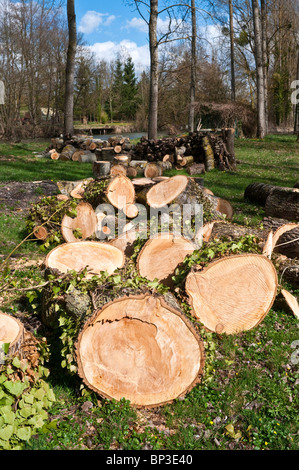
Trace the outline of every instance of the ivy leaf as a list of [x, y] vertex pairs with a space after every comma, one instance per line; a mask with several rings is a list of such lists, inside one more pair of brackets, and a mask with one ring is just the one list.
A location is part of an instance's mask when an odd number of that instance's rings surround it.
[[15, 396], [20, 396], [24, 390], [26, 386], [26, 385], [20, 382], [14, 382], [8, 381], [3, 384], [3, 385], [8, 391], [10, 393]]
[[13, 425], [8, 425], [4, 427], [3, 426], [0, 430], [0, 440], [8, 441], [11, 437], [13, 433], [14, 429]]
[[29, 427], [25, 427], [25, 426], [18, 429], [17, 430], [16, 434], [19, 439], [25, 441], [29, 441], [29, 440], [31, 437], [31, 428]]

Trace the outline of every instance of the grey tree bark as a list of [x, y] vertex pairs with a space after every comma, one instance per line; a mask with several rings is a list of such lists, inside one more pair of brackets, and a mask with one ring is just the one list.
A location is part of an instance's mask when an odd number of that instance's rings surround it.
[[151, 0], [150, 3], [149, 34], [150, 62], [150, 96], [149, 111], [148, 134], [148, 139], [157, 139], [158, 115], [158, 87], [159, 75], [158, 52], [157, 27], [158, 15], [158, 0]]
[[74, 0], [67, 0], [67, 13], [68, 27], [69, 39], [67, 55], [66, 71], [65, 90], [64, 120], [64, 132], [65, 136], [72, 136], [74, 129], [73, 117], [74, 101], [74, 85], [75, 65], [75, 61], [77, 42], [76, 20], [75, 9], [75, 5]]
[[257, 88], [257, 116], [258, 114], [257, 123], [257, 137], [261, 139], [265, 137], [266, 130], [265, 109], [264, 77], [263, 55], [262, 48], [262, 33], [259, 0], [252, 0], [252, 8], [254, 31], [255, 58], [256, 66]]
[[235, 57], [234, 32], [233, 11], [233, 7], [232, 0], [229, 0], [229, 7], [230, 27], [230, 39], [231, 59], [231, 97], [232, 101], [235, 101], [236, 97], [236, 93], [235, 72]]
[[190, 89], [190, 99], [189, 122], [189, 131], [192, 132], [194, 131], [195, 105], [195, 100], [196, 78], [196, 44], [197, 32], [196, 15], [195, 0], [191, 0], [192, 35], [191, 40], [191, 66]]

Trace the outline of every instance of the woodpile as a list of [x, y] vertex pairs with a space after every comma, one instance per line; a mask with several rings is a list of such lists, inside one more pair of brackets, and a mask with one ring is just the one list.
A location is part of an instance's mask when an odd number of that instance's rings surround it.
[[[60, 307], [69, 320], [74, 319], [73, 347], [67, 359], [75, 364], [73, 368], [86, 386], [101, 397], [118, 400], [126, 397], [135, 407], [157, 407], [185, 396], [192, 388], [200, 383], [205, 367], [205, 348], [199, 332], [201, 327], [219, 335], [233, 335], [258, 327], [273, 306], [279, 287], [279, 276], [288, 281], [297, 262], [294, 257], [289, 270], [283, 265], [283, 275], [278, 265], [283, 255], [277, 249], [285, 236], [289, 245], [296, 241], [298, 226], [292, 223], [273, 225], [266, 228], [249, 228], [232, 223], [229, 218], [233, 215], [230, 203], [204, 191], [194, 178], [179, 174], [172, 177], [139, 178], [131, 179], [122, 174], [113, 177], [107, 176], [86, 182], [81, 188], [81, 195], [73, 215], [65, 214], [61, 228], [64, 233], [64, 241], [50, 251], [44, 259], [45, 273], [56, 279], [59, 286], [67, 278], [79, 272], [84, 286], [71, 284], [55, 298], [50, 282], [43, 290], [42, 321], [49, 327], [58, 323]], [[188, 221], [194, 220], [198, 203], [203, 207], [203, 226], [190, 237], [175, 232], [172, 215], [164, 209], [173, 205], [175, 214], [188, 205]], [[204, 248], [214, 249], [219, 244], [237, 241], [231, 245], [237, 247], [239, 240], [251, 234], [254, 240], [252, 252], [220, 252], [211, 263], [209, 256], [197, 263]], [[148, 214], [157, 215], [158, 233], [151, 233], [151, 219], [143, 228], [138, 222], [142, 202]], [[283, 295], [296, 312], [297, 305], [291, 293]], [[169, 230], [162, 230], [165, 221], [169, 224]], [[113, 208], [112, 213], [105, 209], [105, 204]], [[190, 313], [194, 321], [190, 322], [186, 314]], [[71, 333], [66, 329], [64, 336]]]
[[166, 137], [152, 141], [143, 136], [138, 143], [133, 145], [128, 138], [121, 136], [114, 136], [107, 140], [97, 139], [85, 136], [74, 136], [65, 142], [61, 139], [52, 139], [52, 145], [47, 154], [52, 160], [58, 160], [93, 163], [93, 170], [95, 178], [101, 177], [110, 174], [114, 176], [121, 174], [130, 177], [144, 176], [152, 178], [162, 176], [164, 171], [172, 169], [181, 170], [185, 169], [191, 176], [209, 171], [215, 168], [222, 170], [236, 170], [234, 151], [234, 135], [232, 130], [223, 130], [222, 134], [213, 134], [205, 132], [196, 132], [182, 137]]

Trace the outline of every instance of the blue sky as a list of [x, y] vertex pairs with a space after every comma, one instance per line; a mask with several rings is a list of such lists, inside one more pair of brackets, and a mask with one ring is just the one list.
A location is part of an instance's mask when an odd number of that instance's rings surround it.
[[75, 4], [77, 21], [77, 30], [83, 34], [85, 40], [99, 59], [111, 60], [115, 59], [117, 52], [122, 56], [127, 54], [131, 56], [134, 61], [136, 67], [141, 68], [146, 67], [149, 63], [149, 56], [146, 24], [140, 17], [137, 11], [132, 8], [123, 0], [100, 1], [92, 0], [76, 0]]
[[[143, 21], [138, 12], [134, 7], [129, 6], [126, 0], [99, 1], [95, 0], [76, 0], [75, 3], [78, 31], [82, 33], [85, 40], [91, 49], [99, 59], [103, 59], [107, 61], [112, 60], [119, 54], [123, 57], [130, 55], [134, 62], [137, 73], [149, 66], [148, 32], [146, 23]], [[158, 27], [162, 30], [168, 22], [166, 17], [159, 17]], [[208, 37], [214, 39], [216, 32], [215, 26], [209, 24]]]

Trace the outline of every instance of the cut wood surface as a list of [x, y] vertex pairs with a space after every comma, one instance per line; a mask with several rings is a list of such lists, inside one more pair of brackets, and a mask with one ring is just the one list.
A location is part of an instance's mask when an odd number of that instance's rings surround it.
[[263, 255], [249, 254], [225, 257], [212, 263], [203, 270], [196, 271], [196, 268], [189, 273], [186, 279], [185, 289], [188, 296], [193, 315], [209, 330], [218, 333], [233, 334], [254, 328], [262, 321], [271, 308], [276, 296], [278, 282], [276, 269], [270, 260]]
[[122, 175], [118, 175], [111, 180], [107, 187], [106, 194], [109, 202], [115, 207], [119, 209], [123, 209], [127, 204], [133, 204], [135, 201], [135, 191], [134, 186], [130, 179]]
[[46, 256], [45, 263], [46, 268], [56, 270], [61, 273], [66, 273], [69, 271], [73, 270], [78, 272], [86, 268], [88, 269], [87, 278], [100, 274], [102, 271], [106, 271], [110, 274], [125, 264], [125, 257], [122, 251], [117, 248], [106, 243], [94, 241], [81, 241], [79, 242], [67, 243], [60, 245], [55, 248]]
[[172, 277], [174, 274], [176, 269], [184, 260], [186, 256], [191, 254], [195, 249], [195, 245], [192, 241], [180, 236], [169, 233], [160, 233], [151, 238], [146, 242], [138, 256], [137, 261], [137, 268], [141, 276], [142, 276], [152, 281], [156, 278], [164, 284], [171, 286], [172, 284]]
[[214, 195], [209, 194], [208, 192], [204, 191], [209, 200], [212, 204], [215, 212], [221, 214], [225, 215], [228, 219], [232, 219], [234, 214], [234, 210], [232, 206], [229, 201], [226, 200], [221, 198]]
[[138, 237], [143, 235], [134, 229], [133, 229], [125, 231], [122, 235], [121, 233], [118, 237], [111, 240], [108, 243], [114, 246], [123, 251], [126, 257], [129, 257], [133, 255], [134, 251], [134, 244]]
[[[61, 232], [65, 241], [68, 242], [77, 242], [91, 237], [95, 234], [97, 225], [97, 219], [96, 214], [91, 205], [85, 202], [80, 202], [76, 208], [77, 216], [73, 218], [65, 214], [61, 223]], [[79, 231], [79, 235], [77, 237], [75, 230]]]
[[34, 228], [33, 233], [34, 231], [34, 236], [39, 240], [46, 240], [48, 236], [48, 230], [43, 226], [38, 226]]
[[110, 174], [112, 177], [120, 175], [127, 176], [127, 168], [125, 165], [118, 163], [120, 164], [113, 164], [111, 165]]
[[78, 338], [76, 345], [76, 350], [79, 374], [87, 386], [101, 396], [110, 399], [120, 400], [124, 398], [130, 401], [135, 407], [156, 407], [170, 402], [179, 397], [186, 395], [200, 380], [203, 372], [204, 362], [204, 350], [202, 342], [193, 327], [181, 312], [168, 303], [164, 297], [145, 294], [121, 297], [107, 304], [101, 309], [97, 311], [85, 325]]
[[[9, 343], [9, 349], [8, 354], [13, 354], [19, 350], [24, 338], [24, 327], [20, 321], [10, 315], [4, 313], [0, 311], [0, 351], [2, 355], [2, 347], [5, 343]], [[1, 361], [0, 362], [0, 369], [1, 367]], [[1, 359], [1, 354], [0, 358]]]

